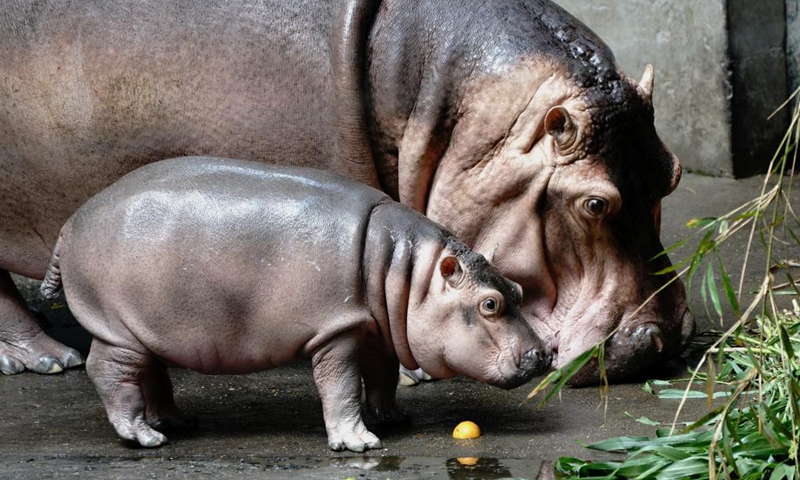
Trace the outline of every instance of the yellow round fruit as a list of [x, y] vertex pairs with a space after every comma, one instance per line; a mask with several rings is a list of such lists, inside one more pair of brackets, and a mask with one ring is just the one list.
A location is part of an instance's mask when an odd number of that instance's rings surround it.
[[478, 425], [471, 421], [463, 421], [456, 426], [453, 432], [453, 438], [458, 439], [472, 439], [480, 437], [481, 433]]

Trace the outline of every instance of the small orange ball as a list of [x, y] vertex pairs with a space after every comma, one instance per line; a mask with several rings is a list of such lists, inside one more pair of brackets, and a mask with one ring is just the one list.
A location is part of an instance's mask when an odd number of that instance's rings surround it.
[[453, 432], [453, 438], [458, 439], [472, 439], [480, 437], [481, 433], [478, 425], [471, 421], [463, 421], [456, 426]]

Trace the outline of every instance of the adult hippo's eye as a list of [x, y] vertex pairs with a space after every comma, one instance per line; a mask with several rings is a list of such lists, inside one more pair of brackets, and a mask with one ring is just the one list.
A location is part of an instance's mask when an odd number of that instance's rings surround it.
[[588, 199], [584, 201], [584, 206], [588, 214], [593, 217], [600, 217], [606, 214], [608, 209], [608, 202], [601, 198], [593, 197]]
[[481, 314], [485, 316], [492, 316], [497, 314], [499, 310], [500, 306], [500, 302], [492, 297], [488, 297], [481, 302], [480, 307]]

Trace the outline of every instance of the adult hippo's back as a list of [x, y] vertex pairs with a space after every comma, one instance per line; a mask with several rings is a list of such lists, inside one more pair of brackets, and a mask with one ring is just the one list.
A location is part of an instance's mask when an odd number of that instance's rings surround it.
[[[620, 327], [608, 344], [606, 356], [612, 378], [619, 378], [682, 351], [694, 327], [680, 282], [673, 283], [642, 308], [637, 307], [671, 277], [651, 275], [669, 264], [665, 256], [650, 261], [659, 251], [660, 199], [676, 188], [681, 165], [659, 140], [653, 124], [651, 69], [639, 83], [621, 74], [609, 49], [591, 31], [558, 7], [544, 0], [332, 1], [121, 1], [43, 2], [10, 0], [0, 14], [0, 270], [0, 369], [10, 374], [27, 368], [51, 372], [78, 362], [73, 352], [43, 336], [12, 285], [7, 271], [42, 279], [61, 224], [88, 198], [124, 174], [148, 162], [183, 155], [215, 155], [329, 169], [377, 187], [441, 223], [484, 255], [524, 288], [523, 313], [554, 351], [559, 366]], [[578, 382], [597, 378], [589, 368]]]

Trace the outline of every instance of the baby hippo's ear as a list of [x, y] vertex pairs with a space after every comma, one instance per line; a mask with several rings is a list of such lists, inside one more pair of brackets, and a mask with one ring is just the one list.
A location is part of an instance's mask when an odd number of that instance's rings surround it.
[[440, 263], [440, 271], [443, 277], [451, 287], [458, 287], [463, 279], [464, 273], [459, 262], [455, 256], [446, 256]]

